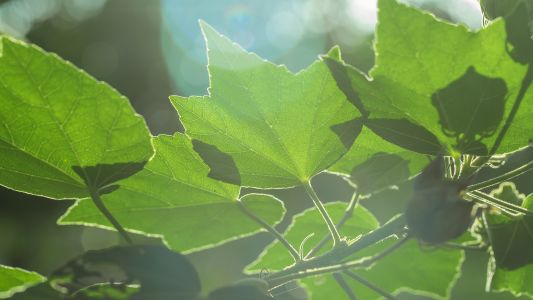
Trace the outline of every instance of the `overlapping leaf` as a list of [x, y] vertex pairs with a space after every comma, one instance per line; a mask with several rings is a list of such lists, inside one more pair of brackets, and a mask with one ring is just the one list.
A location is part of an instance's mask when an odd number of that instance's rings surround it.
[[355, 120], [359, 115], [356, 109], [346, 101], [343, 94], [337, 87], [325, 64], [319, 60], [306, 69], [296, 74], [289, 72], [285, 66], [276, 66], [263, 60], [254, 54], [248, 53], [215, 31], [205, 23], [201, 24], [208, 47], [210, 82], [209, 96], [184, 98], [176, 96], [170, 97], [179, 113], [188, 135], [209, 146], [207, 153], [199, 152], [213, 169], [219, 168], [227, 172], [228, 163], [223, 161], [218, 164], [214, 152], [219, 151], [230, 156], [238, 171], [237, 175], [224, 180], [244, 185], [265, 188], [294, 186], [307, 181], [314, 175], [326, 169], [342, 156], [351, 146], [358, 130]]
[[[0, 142], [0, 184], [16, 190], [58, 199], [67, 198], [80, 198], [88, 196], [85, 181], [94, 179], [84, 172], [85, 166], [97, 169], [102, 165], [107, 165], [109, 172], [101, 175], [111, 178], [129, 168], [130, 164], [142, 166], [153, 154], [149, 133], [143, 119], [135, 113], [127, 100], [108, 85], [101, 83], [54, 55], [48, 54], [34, 46], [2, 37], [0, 41]], [[72, 168], [77, 167], [81, 173], [81, 177]]]
[[[144, 170], [129, 178], [121, 181], [119, 189], [102, 197], [106, 205], [120, 223], [127, 229], [161, 236], [172, 249], [185, 252], [200, 248], [209, 247], [227, 240], [252, 234], [260, 230], [260, 226], [246, 216], [237, 205], [240, 187], [222, 182], [208, 177], [210, 170], [194, 150], [190, 139], [177, 132], [174, 136], [160, 136], [153, 139], [157, 155], [146, 165]], [[281, 219], [285, 209], [280, 201], [270, 196], [258, 194], [245, 195], [241, 200], [249, 209], [271, 224], [275, 223]], [[110, 226], [108, 222], [89, 201], [81, 200], [70, 209], [60, 221], [61, 224], [74, 224]]]
[[428, 158], [424, 155], [407, 150], [384, 140], [369, 129], [364, 127], [350, 150], [336, 163], [327, 170], [332, 172], [350, 175], [349, 179], [358, 186], [358, 192], [365, 194], [373, 192], [390, 186], [399, 184], [420, 171], [429, 162]]
[[[423, 153], [436, 154], [443, 148], [464, 153], [486, 154], [496, 139], [496, 134], [502, 127], [520, 90], [527, 67], [515, 62], [510, 54], [504, 20], [498, 20], [478, 32], [471, 32], [464, 27], [447, 23], [436, 19], [431, 15], [398, 3], [394, 0], [380, 0], [377, 31], [376, 56], [376, 65], [370, 74], [371, 81], [356, 70], [334, 59], [328, 59], [331, 71], [346, 92], [347, 86], [356, 92], [362, 104], [369, 113], [368, 127], [381, 136], [407, 149]], [[533, 126], [529, 121], [533, 106], [531, 102], [532, 92], [528, 92], [506, 136], [499, 147], [499, 152], [507, 152], [525, 145], [532, 136]]]
[[[509, 291], [516, 295], [526, 294], [533, 295], [533, 289], [529, 283], [533, 278], [533, 217], [527, 216], [523, 216], [516, 220], [512, 220], [506, 217], [495, 214], [487, 214], [486, 217], [488, 228], [489, 237], [494, 258], [489, 267], [488, 285], [492, 290], [499, 291]], [[503, 200], [520, 205], [531, 210], [533, 207], [533, 195], [526, 197], [518, 192], [513, 183], [503, 183], [500, 187], [492, 192], [493, 195]]]
[[39, 283], [45, 281], [45, 278], [38, 274], [34, 272], [30, 272], [25, 270], [0, 265], [0, 298], [5, 298], [10, 296], [14, 293], [22, 291], [31, 286]]

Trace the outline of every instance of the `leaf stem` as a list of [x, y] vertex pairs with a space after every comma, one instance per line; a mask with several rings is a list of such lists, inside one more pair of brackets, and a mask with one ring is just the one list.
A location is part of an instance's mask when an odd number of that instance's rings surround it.
[[467, 189], [468, 191], [479, 190], [494, 186], [502, 182], [507, 181], [513, 178], [521, 175], [529, 171], [533, 170], [533, 161], [529, 162], [513, 170], [501, 175], [479, 183], [469, 185]]
[[410, 237], [407, 236], [402, 238], [397, 242], [391, 246], [380, 253], [371, 257], [366, 257], [355, 261], [311, 269], [307, 269], [302, 271], [281, 276], [272, 276], [267, 280], [270, 286], [273, 287], [280, 285], [292, 280], [304, 278], [328, 273], [332, 273], [346, 270], [356, 268], [368, 267], [377, 261], [385, 257], [393, 252], [398, 249], [408, 241]]
[[303, 185], [308, 195], [312, 200], [314, 204], [320, 213], [327, 225], [333, 240], [333, 247], [337, 246], [341, 244], [341, 238], [338, 231], [336, 227], [324, 206], [312, 186], [310, 180]]
[[104, 216], [113, 226], [127, 243], [131, 245], [133, 244], [133, 242], [127, 231], [121, 225], [107, 208], [103, 202], [98, 191], [94, 189], [89, 189], [90, 196], [93, 202], [98, 209]]
[[529, 87], [533, 80], [533, 64], [529, 62], [527, 71], [522, 81], [521, 87], [518, 94], [517, 93], [516, 99], [506, 120], [505, 121], [504, 125], [498, 135], [494, 144], [489, 153], [489, 157], [495, 154], [504, 138], [512, 123], [517, 113], [521, 103], [522, 102]]
[[298, 264], [293, 265], [268, 276], [267, 280], [269, 278], [273, 279], [306, 270], [326, 266], [337, 263], [359, 251], [388, 238], [405, 228], [405, 220], [403, 215], [397, 215], [380, 227], [364, 235], [354, 242], [344, 247], [335, 248], [322, 255], [314, 257], [308, 260], [304, 260]]
[[444, 243], [440, 245], [445, 248], [462, 250], [467, 251], [485, 251], [489, 248], [488, 247], [486, 244], [474, 245], [468, 245], [453, 243], [447, 242], [449, 243]]
[[[358, 203], [360, 196], [361, 195], [356, 192], [354, 192], [347, 207], [343, 216], [336, 226], [337, 230], [338, 230], [352, 217], [353, 213], [354, 210]], [[309, 251], [305, 257], [305, 259], [312, 257], [318, 253], [325, 244], [331, 239], [331, 235], [326, 235], [314, 248]]]
[[349, 270], [344, 270], [343, 273], [353, 279], [364, 285], [378, 294], [389, 300], [396, 300], [398, 299], [391, 294], [385, 291], [359, 275]]
[[243, 202], [240, 199], [236, 201], [238, 206], [244, 214], [262, 226], [266, 230], [270, 233], [287, 249], [295, 261], [296, 262], [301, 261], [301, 257], [297, 250], [296, 250], [284, 236], [273, 227], [269, 224], [256, 215], [245, 206]]
[[348, 297], [349, 300], [357, 300], [357, 298], [352, 290], [344, 278], [340, 273], [333, 273], [332, 275], [340, 287], [341, 287]]

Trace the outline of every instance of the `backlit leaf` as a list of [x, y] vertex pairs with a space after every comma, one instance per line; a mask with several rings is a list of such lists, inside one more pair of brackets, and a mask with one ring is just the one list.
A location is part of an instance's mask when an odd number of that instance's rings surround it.
[[[236, 202], [239, 196], [240, 187], [209, 178], [210, 169], [193, 149], [191, 139], [177, 132], [174, 136], [160, 136], [153, 139], [157, 155], [146, 165], [144, 170], [120, 182], [120, 189], [102, 197], [104, 202], [115, 217], [126, 229], [162, 237], [172, 249], [186, 252], [212, 246], [226, 241], [258, 232], [261, 228], [240, 210]], [[241, 200], [252, 211], [271, 224], [278, 222], [283, 216], [284, 208], [281, 202], [271, 196], [259, 194], [245, 195]], [[108, 222], [89, 201], [81, 200], [70, 209], [60, 220], [60, 224], [71, 224], [94, 225], [110, 227]]]

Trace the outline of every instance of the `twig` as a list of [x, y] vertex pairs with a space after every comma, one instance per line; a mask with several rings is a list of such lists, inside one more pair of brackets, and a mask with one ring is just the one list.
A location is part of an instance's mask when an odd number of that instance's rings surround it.
[[[353, 213], [354, 210], [358, 203], [360, 196], [361, 195], [355, 192], [354, 192], [347, 207], [343, 216], [339, 222], [337, 223], [336, 227], [338, 230], [352, 217]], [[331, 235], [326, 235], [315, 247], [308, 252], [304, 259], [306, 259], [312, 257], [317, 254], [326, 243], [331, 239]]]
[[133, 244], [133, 242], [128, 233], [122, 226], [115, 218], [112, 214], [107, 208], [104, 204], [100, 196], [99, 192], [93, 189], [89, 189], [90, 195], [93, 202], [98, 209], [104, 216], [113, 226], [115, 228], [128, 244]]
[[499, 176], [490, 179], [486, 181], [470, 185], [467, 188], [468, 191], [479, 190], [487, 188], [498, 184], [502, 182], [507, 181], [513, 178], [523, 174], [533, 169], [533, 161], [530, 162], [521, 166], [520, 167]]
[[333, 246], [340, 245], [341, 243], [341, 239], [338, 231], [327, 211], [314, 190], [312, 186], [310, 181], [308, 181], [303, 185], [308, 195], [312, 200], [314, 204], [320, 213], [327, 225], [331, 235], [333, 239]]
[[490, 157], [496, 153], [499, 147], [511, 125], [525, 96], [527, 90], [533, 80], [533, 64], [530, 63], [528, 66], [527, 72], [522, 81], [521, 87], [518, 94], [517, 93], [516, 99], [506, 120], [494, 143], [488, 156]]
[[362, 284], [369, 288], [380, 295], [389, 300], [397, 300], [397, 298], [391, 294], [378, 287], [372, 283], [355, 273], [349, 270], [344, 270], [343, 273], [348, 276]]
[[289, 274], [281, 276], [272, 276], [267, 280], [270, 286], [273, 287], [283, 284], [291, 280], [329, 273], [333, 273], [350, 269], [355, 268], [369, 267], [374, 263], [379, 260], [390, 254], [402, 246], [405, 242], [409, 240], [408, 236], [401, 239], [393, 245], [386, 249], [382, 252], [374, 256], [370, 257], [363, 258], [358, 260], [340, 264], [310, 269], [307, 269], [303, 271]]
[[274, 236], [275, 236], [278, 241], [287, 249], [295, 261], [296, 262], [300, 261], [301, 257], [297, 250], [295, 249], [285, 237], [269, 224], [256, 215], [246, 207], [242, 201], [236, 200], [237, 204], [243, 213], [262, 226], [266, 230]]
[[473, 191], [468, 193], [468, 195], [483, 202], [490, 204], [495, 204], [508, 210], [524, 214], [529, 216], [533, 216], [533, 212], [532, 212], [525, 208], [506, 201], [497, 198], [483, 192], [479, 191]]
[[332, 274], [334, 278], [338, 284], [343, 290], [346, 294], [350, 300], [356, 300], [357, 298], [354, 293], [352, 289], [350, 288], [348, 284], [342, 276], [342, 275], [338, 273], [333, 273], [335, 274]]

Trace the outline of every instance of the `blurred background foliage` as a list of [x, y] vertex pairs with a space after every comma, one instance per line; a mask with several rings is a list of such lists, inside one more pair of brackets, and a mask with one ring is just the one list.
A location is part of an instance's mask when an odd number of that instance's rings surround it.
[[[366, 72], [374, 65], [372, 44], [374, 27], [376, 22], [376, 0], [150, 0], [0, 0], [0, 32], [29, 41], [70, 61], [96, 78], [105, 81], [129, 98], [136, 110], [145, 117], [153, 134], [168, 133], [183, 130], [168, 99], [168, 95], [177, 94], [185, 96], [205, 94], [208, 86], [205, 47], [198, 25], [198, 19], [203, 19], [246, 49], [278, 64], [286, 64], [291, 71], [298, 72], [334, 45], [340, 45], [347, 62]], [[56, 220], [74, 202], [70, 201], [54, 201], [26, 195], [0, 188], [0, 264], [16, 266], [46, 274], [60, 266], [69, 259], [85, 251], [120, 244], [120, 239], [115, 233], [98, 229], [56, 225]], [[221, 247], [189, 255], [199, 272], [206, 290], [225, 284], [242, 277], [241, 270], [273, 239], [265, 233], [256, 236], [229, 243]], [[474, 30], [480, 28], [483, 21], [477, 0], [405, 0], [403, 1], [430, 11], [441, 18], [464, 25]], [[505, 294], [486, 294], [484, 290], [487, 256], [480, 253], [468, 254], [463, 275], [453, 291], [453, 299], [514, 299]], [[409, 188], [383, 192], [363, 202], [382, 220], [403, 209], [409, 195]], [[332, 175], [322, 174], [314, 180], [320, 196], [331, 201], [347, 201], [351, 195], [351, 188], [342, 180]], [[289, 224], [291, 215], [312, 205], [301, 189], [272, 192], [286, 202], [288, 215], [278, 228], [283, 229]], [[305, 299], [303, 291], [289, 287], [287, 291], [277, 291], [281, 299]], [[527, 194], [533, 192], [533, 188], [527, 182], [531, 177], [523, 176], [516, 181], [520, 191]], [[417, 299], [422, 298], [404, 293], [402, 299]], [[145, 243], [156, 243], [160, 241], [137, 237]]]

